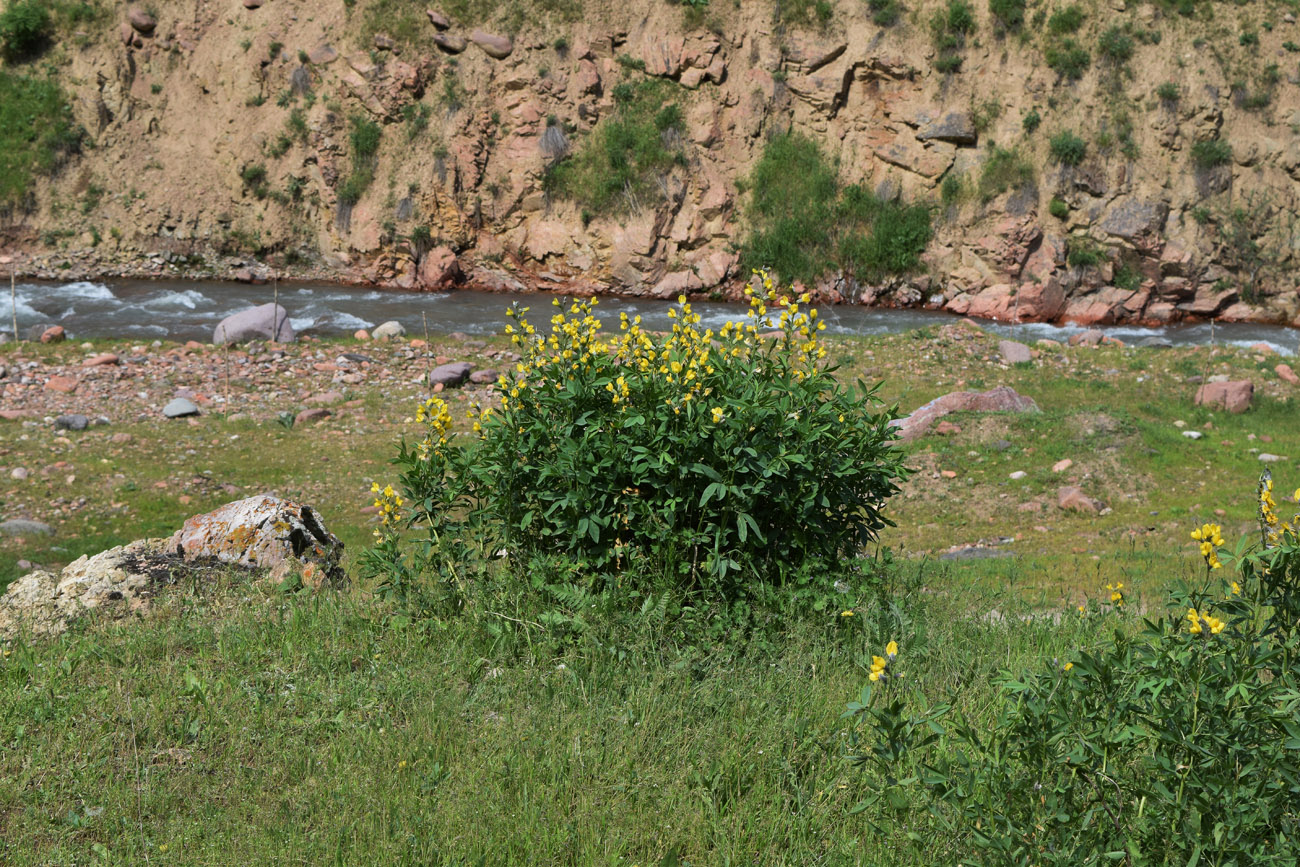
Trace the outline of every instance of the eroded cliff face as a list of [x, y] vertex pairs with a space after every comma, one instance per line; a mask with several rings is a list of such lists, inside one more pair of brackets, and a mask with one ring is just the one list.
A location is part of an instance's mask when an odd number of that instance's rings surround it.
[[[732, 292], [743, 278], [737, 250], [746, 233], [744, 182], [770, 137], [793, 128], [819, 142], [845, 182], [935, 205], [934, 235], [917, 273], [874, 285], [832, 272], [814, 286], [824, 298], [859, 298], [877, 304], [944, 306], [957, 312], [1008, 319], [1166, 322], [1193, 315], [1300, 322], [1296, 277], [1300, 102], [1295, 45], [1300, 29], [1282, 5], [1203, 2], [1189, 19], [1155, 4], [1081, 1], [1084, 25], [1069, 37], [1051, 33], [1044, 19], [1064, 3], [1031, 5], [1021, 32], [1001, 35], [981, 0], [956, 73], [940, 74], [930, 16], [945, 3], [915, 0], [892, 27], [876, 25], [865, 2], [837, 0], [826, 23], [780, 21], [775, 3], [715, 0], [701, 16], [668, 2], [502, 4], [483, 21], [441, 10], [385, 18], [375, 4], [195, 0], [157, 5], [150, 34], [132, 26], [127, 5], [115, 6], [109, 23], [62, 42], [50, 56], [94, 145], [35, 191], [35, 209], [14, 213], [5, 232], [30, 273], [227, 273], [234, 265], [414, 289], [467, 283], [494, 289], [569, 288], [671, 297], [683, 292]], [[592, 138], [615, 110], [615, 88], [648, 78], [668, 79], [680, 109], [680, 164], [656, 176], [653, 191], [596, 214], [546, 190], [547, 166]], [[1065, 80], [1045, 62], [1045, 50], [1070, 39], [1091, 52], [1091, 64], [1078, 81]], [[1109, 61], [1097, 47], [1100, 34], [1117, 25], [1131, 36], [1132, 57]], [[353, 152], [356, 115], [379, 124], [383, 135], [372, 159]], [[1053, 155], [1049, 139], [1068, 130], [1085, 140], [1082, 161], [1069, 166]], [[1219, 141], [1219, 157], [1192, 150], [1205, 141]], [[348, 188], [359, 168], [371, 182]], [[988, 161], [1011, 169], [1001, 181]]]

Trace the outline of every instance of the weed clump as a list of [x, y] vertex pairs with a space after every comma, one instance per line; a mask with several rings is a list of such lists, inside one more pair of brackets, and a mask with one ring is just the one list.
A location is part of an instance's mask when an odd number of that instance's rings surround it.
[[0, 69], [0, 210], [28, 203], [34, 177], [55, 172], [71, 156], [79, 152], [86, 134], [84, 129], [74, 121], [63, 90], [55, 79], [31, 75], [21, 75], [10, 70]]
[[0, 54], [8, 61], [13, 62], [33, 54], [48, 42], [52, 26], [51, 18], [45, 3], [35, 0], [12, 0], [0, 15]]
[[1052, 158], [1064, 166], [1078, 166], [1086, 156], [1087, 148], [1086, 141], [1069, 130], [1058, 133], [1049, 140], [1049, 148]]
[[1196, 168], [1202, 170], [1208, 170], [1219, 166], [1228, 164], [1232, 158], [1232, 149], [1228, 142], [1221, 139], [1207, 139], [1195, 143], [1192, 147], [1190, 153], [1192, 161]]

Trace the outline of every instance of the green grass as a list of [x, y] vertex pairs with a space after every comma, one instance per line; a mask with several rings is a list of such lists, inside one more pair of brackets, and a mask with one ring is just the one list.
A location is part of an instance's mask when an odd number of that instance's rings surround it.
[[741, 250], [742, 268], [772, 268], [785, 280], [801, 280], [810, 285], [831, 267], [841, 268], [861, 280], [880, 280], [884, 275], [905, 273], [916, 268], [932, 234], [930, 210], [923, 204], [881, 199], [858, 185], [840, 186], [835, 168], [813, 140], [793, 132], [770, 139], [747, 184], [752, 194], [748, 212], [752, 229]]
[[635, 212], [651, 204], [662, 195], [656, 180], [687, 164], [682, 138], [683, 120], [675, 84], [655, 79], [642, 79], [634, 83], [620, 83], [611, 90], [617, 106], [578, 145], [573, 155], [551, 164], [546, 171], [544, 186], [549, 194], [570, 199], [594, 213]]
[[[149, 617], [126, 623], [83, 622], [61, 639], [5, 646], [0, 665], [0, 861], [9, 864], [89, 863], [656, 864], [673, 852], [689, 863], [947, 864], [966, 854], [932, 849], [933, 837], [879, 836], [852, 807], [872, 792], [845, 760], [850, 730], [839, 714], [864, 684], [871, 654], [896, 638], [908, 674], [931, 702], [951, 698], [978, 728], [992, 723], [997, 672], [1040, 665], [1139, 626], [1138, 614], [1162, 612], [1164, 589], [1198, 568], [1187, 532], [1205, 519], [1221, 523], [1230, 542], [1254, 527], [1253, 485], [1261, 466], [1249, 448], [1300, 455], [1293, 391], [1236, 348], [1044, 350], [1030, 365], [1002, 366], [991, 336], [957, 324], [909, 334], [833, 341], [831, 354], [848, 378], [884, 379], [882, 397], [910, 409], [951, 390], [1009, 385], [1039, 402], [1041, 415], [950, 415], [960, 432], [922, 437], [906, 449], [917, 473], [887, 508], [898, 525], [882, 539], [896, 554], [878, 594], [846, 595], [852, 618], [833, 610], [772, 614], [744, 641], [713, 634], [705, 612], [584, 612], [587, 629], [543, 626], [527, 569], [507, 562], [489, 577], [497, 605], [472, 604], [461, 616], [414, 624], [365, 590], [284, 595], [234, 572], [167, 592]], [[66, 443], [0, 424], [0, 454], [7, 466], [72, 461], [88, 507], [62, 516], [49, 501], [64, 495], [60, 476], [3, 492], [5, 513], [21, 505], [59, 526], [53, 540], [0, 541], [3, 569], [21, 556], [53, 563], [145, 535], [166, 535], [187, 515], [267, 488], [314, 504], [355, 555], [369, 539], [365, 478], [383, 479], [408, 407], [389, 388], [362, 387], [350, 412], [308, 430], [204, 416], [197, 427], [152, 421], [68, 434]], [[1189, 376], [1218, 373], [1257, 381], [1256, 406], [1241, 416], [1192, 407]], [[1133, 612], [1077, 618], [1068, 612], [1113, 579], [1124, 582]], [[949, 563], [934, 560], [947, 546], [1000, 538], [1012, 558]], [[1076, 483], [1112, 507], [1106, 516], [1056, 510], [1056, 489]], [[1283, 492], [1300, 483], [1295, 461], [1272, 466]], [[81, 350], [66, 346], [24, 348], [43, 358], [78, 357]], [[1206, 433], [1198, 443], [1184, 438], [1174, 420]], [[114, 446], [108, 434], [126, 431], [136, 441]], [[508, 346], [497, 338], [471, 361]], [[1075, 465], [1061, 475], [1049, 468], [1064, 457]], [[464, 397], [444, 393], [462, 419]], [[326, 358], [351, 345], [321, 345]]]
[[0, 208], [17, 206], [25, 201], [36, 178], [56, 171], [69, 156], [79, 151], [86, 132], [74, 121], [64, 93], [55, 79], [34, 75], [24, 75], [8, 69], [0, 69]]

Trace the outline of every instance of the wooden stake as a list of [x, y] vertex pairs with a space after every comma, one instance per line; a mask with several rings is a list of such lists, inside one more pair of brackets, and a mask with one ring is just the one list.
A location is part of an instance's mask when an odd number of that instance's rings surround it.
[[19, 342], [19, 337], [16, 308], [16, 266], [11, 263], [11, 300], [12, 322], [15, 343]]

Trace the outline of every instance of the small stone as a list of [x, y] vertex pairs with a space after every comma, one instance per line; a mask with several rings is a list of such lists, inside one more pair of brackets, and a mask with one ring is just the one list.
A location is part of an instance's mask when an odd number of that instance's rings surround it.
[[429, 372], [428, 379], [431, 386], [458, 387], [464, 383], [473, 369], [473, 365], [467, 362], [450, 362], [452, 363], [441, 364]]
[[312, 395], [305, 399], [304, 403], [310, 406], [328, 406], [337, 404], [343, 402], [344, 398], [343, 394], [337, 391], [330, 391]]
[[1052, 469], [1053, 473], [1060, 473], [1069, 469], [1073, 464], [1073, 460], [1066, 458], [1068, 459], [1063, 459], [1053, 464]]
[[1198, 431], [1190, 430], [1188, 431], [1183, 431], [1181, 436], [1193, 440], [1200, 440], [1204, 435]]
[[81, 431], [86, 429], [89, 425], [89, 420], [86, 415], [76, 414], [68, 414], [59, 416], [55, 419], [54, 426], [56, 430], [66, 430]]
[[1174, 427], [1181, 429], [1186, 427], [1186, 422], [1182, 420], [1177, 420], [1173, 422]]
[[29, 470], [24, 467], [17, 467], [10, 471], [10, 477], [15, 480], [21, 481], [26, 480], [29, 476]]
[[1274, 369], [1279, 378], [1284, 381], [1291, 384], [1300, 384], [1300, 378], [1288, 364], [1280, 363]]
[[431, 9], [426, 9], [426, 13], [432, 25], [439, 31], [448, 30], [451, 26], [451, 21], [447, 16], [438, 11]]
[[1100, 330], [1096, 329], [1090, 329], [1083, 332], [1075, 334], [1069, 337], [1068, 342], [1070, 346], [1096, 346], [1100, 344], [1104, 336]]
[[1276, 462], [1283, 460], [1283, 457], [1273, 454], [1264, 452], [1258, 455], [1258, 461], [1269, 463]]
[[114, 433], [110, 440], [111, 443], [120, 445], [129, 443], [133, 441], [133, 435], [124, 432]]
[[939, 473], [943, 478], [952, 479], [956, 478], [957, 474], [955, 471], [948, 470], [944, 470]]
[[959, 425], [954, 424], [945, 420], [940, 420], [934, 429], [935, 433], [941, 435], [952, 435], [960, 433], [962, 429]]
[[404, 336], [406, 332], [403, 326], [398, 321], [387, 321], [375, 327], [371, 333], [371, 337], [376, 340], [385, 340]]
[[143, 35], [147, 35], [152, 34], [156, 27], [156, 19], [143, 9], [136, 7], [132, 7], [127, 14], [127, 19], [133, 29]]
[[364, 329], [355, 330], [353, 337], [357, 340], [362, 341], [367, 341], [371, 339], [370, 333]]
[[1019, 480], [1024, 479], [1028, 474], [1024, 471], [1015, 471], [1009, 474], [1009, 478], [1012, 480]]
[[1058, 506], [1062, 509], [1094, 513], [1101, 513], [1106, 506], [1099, 501], [1085, 495], [1079, 487], [1067, 486], [1059, 489], [1058, 494]]
[[111, 353], [105, 353], [94, 356], [83, 361], [82, 367], [90, 367], [110, 365], [115, 365], [121, 363], [118, 355]]
[[495, 383], [498, 379], [500, 375], [495, 369], [483, 369], [479, 370], [474, 370], [469, 377], [469, 381], [474, 384], [488, 384]]
[[63, 327], [58, 325], [54, 325], [45, 329], [40, 336], [40, 342], [46, 344], [63, 342], [67, 338], [66, 333]]
[[513, 52], [513, 43], [511, 39], [505, 36], [491, 34], [476, 28], [470, 35], [470, 40], [476, 44], [489, 56], [495, 59], [505, 59]]
[[193, 402], [184, 398], [175, 398], [166, 405], [163, 409], [164, 416], [168, 418], [179, 418], [199, 415], [199, 407]]

